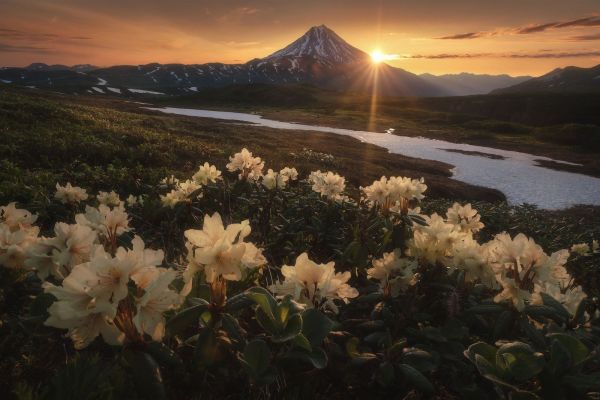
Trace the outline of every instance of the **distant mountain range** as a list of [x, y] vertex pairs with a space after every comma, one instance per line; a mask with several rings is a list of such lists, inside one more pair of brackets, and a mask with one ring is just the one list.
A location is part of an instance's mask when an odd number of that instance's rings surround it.
[[323, 25], [310, 28], [305, 34], [286, 47], [262, 59], [255, 59], [243, 64], [212, 63], [187, 65], [179, 64], [150, 64], [134, 66], [125, 65], [101, 68], [86, 64], [71, 66], [36, 63], [24, 68], [0, 68], [0, 83], [9, 83], [38, 88], [49, 89], [67, 93], [125, 95], [129, 96], [144, 95], [177, 95], [193, 93], [203, 89], [223, 87], [233, 85], [306, 83], [322, 88], [361, 93], [376, 93], [380, 95], [431, 97], [482, 94], [498, 89], [526, 83], [530, 77], [516, 77], [467, 74], [434, 76], [430, 74], [416, 75], [405, 70], [384, 64], [374, 65], [369, 54], [349, 44], [327, 27]]
[[530, 76], [521, 76], [513, 77], [505, 74], [501, 75], [474, 74], [470, 73], [450, 74], [436, 76], [431, 74], [426, 73], [419, 75], [421, 78], [437, 86], [450, 95], [455, 96], [486, 94], [494, 90], [515, 85], [533, 78]]
[[542, 76], [525, 81], [516, 85], [500, 89], [493, 91], [494, 94], [513, 93], [585, 93], [600, 92], [600, 65], [589, 68], [572, 67], [558, 68]]

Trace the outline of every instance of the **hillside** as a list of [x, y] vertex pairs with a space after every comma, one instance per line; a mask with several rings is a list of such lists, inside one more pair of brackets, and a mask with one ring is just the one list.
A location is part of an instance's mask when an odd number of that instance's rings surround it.
[[494, 91], [495, 94], [518, 93], [600, 93], [600, 64], [590, 68], [583, 68], [572, 66], [564, 68], [558, 68], [540, 77], [531, 79], [516, 85]]

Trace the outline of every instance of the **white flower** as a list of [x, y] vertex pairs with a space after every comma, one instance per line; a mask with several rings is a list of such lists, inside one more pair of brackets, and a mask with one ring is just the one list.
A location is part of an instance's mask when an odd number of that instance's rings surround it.
[[166, 177], [161, 180], [161, 184], [166, 185], [176, 185], [179, 183], [179, 179], [178, 179], [172, 175], [170, 177]]
[[121, 247], [117, 249], [115, 257], [125, 263], [133, 265], [130, 272], [130, 278], [135, 282], [138, 287], [143, 289], [147, 287], [151, 281], [155, 280], [160, 272], [158, 267], [162, 264], [164, 258], [164, 254], [163, 250], [154, 250], [145, 248], [145, 244], [141, 238], [136, 235], [132, 240], [132, 249], [128, 249]]
[[[241, 280], [245, 269], [256, 267], [258, 262], [262, 262], [265, 259], [258, 255], [258, 250], [251, 244], [242, 242], [250, 233], [251, 229], [247, 220], [237, 224], [229, 224], [226, 229], [218, 212], [211, 216], [205, 215], [202, 230], [188, 230], [183, 233], [191, 245], [193, 262], [187, 269], [197, 271], [200, 264], [205, 273], [207, 282], [211, 283], [221, 276], [225, 280]], [[187, 294], [191, 288], [193, 273], [183, 273], [187, 284], [182, 293]]]
[[518, 311], [522, 311], [525, 307], [526, 303], [531, 297], [531, 293], [527, 290], [521, 289], [517, 283], [512, 279], [505, 279], [507, 278], [499, 280], [502, 287], [502, 291], [494, 297], [494, 302], [500, 302], [504, 300], [509, 300], [515, 307]]
[[215, 183], [219, 179], [221, 179], [221, 172], [213, 165], [211, 165], [206, 161], [192, 177], [195, 182], [200, 185], [206, 185], [210, 182]]
[[136, 312], [133, 321], [138, 331], [142, 334], [146, 333], [151, 336], [154, 341], [161, 341], [165, 332], [165, 319], [162, 313], [175, 308], [181, 303], [181, 298], [179, 294], [169, 288], [169, 286], [176, 276], [175, 270], [167, 270], [160, 267], [160, 272], [155, 279], [144, 288], [144, 293], [141, 297], [136, 299]]
[[0, 223], [0, 266], [12, 269], [20, 269], [26, 267], [25, 261], [26, 261], [28, 248], [36, 243], [39, 230], [39, 228], [32, 226], [22, 225], [22, 222], [16, 222], [13, 219], [15, 230], [11, 230], [11, 226], [5, 223]]
[[345, 178], [330, 171], [324, 173], [318, 170], [310, 173], [309, 180], [312, 184], [312, 190], [316, 192], [330, 200], [339, 200], [343, 197], [342, 193], [345, 189]]
[[56, 269], [52, 274], [56, 277], [62, 279], [77, 265], [89, 261], [91, 254], [97, 242], [97, 232], [93, 230], [88, 226], [77, 224], [68, 224], [59, 222], [55, 226], [54, 230], [56, 235], [51, 242], [53, 247], [52, 256]]
[[238, 153], [234, 154], [234, 156], [229, 157], [230, 162], [226, 166], [229, 172], [233, 172], [240, 171], [239, 175], [239, 179], [246, 179], [257, 180], [262, 174], [262, 170], [264, 167], [264, 163], [260, 157], [253, 157], [252, 153], [245, 148], [244, 148]]
[[484, 224], [480, 222], [480, 216], [477, 211], [471, 207], [471, 204], [467, 204], [463, 207], [458, 203], [454, 203], [452, 207], [447, 210], [447, 222], [459, 226], [462, 231], [476, 233], [484, 227]]
[[88, 226], [97, 232], [101, 237], [109, 239], [117, 237], [130, 230], [129, 225], [129, 217], [122, 205], [112, 208], [112, 209], [101, 203], [98, 208], [86, 206], [84, 214], [77, 214], [75, 217], [76, 222], [81, 225]]
[[37, 219], [37, 215], [35, 215], [24, 209], [16, 209], [16, 202], [12, 202], [5, 206], [0, 206], [0, 223], [8, 227], [11, 232], [25, 228], [29, 228], [33, 226], [33, 225]]
[[96, 197], [97, 197], [98, 202], [102, 205], [104, 205], [112, 207], [117, 207], [121, 205], [122, 203], [117, 193], [113, 191], [109, 192], [100, 191]]
[[285, 167], [284, 168], [280, 170], [279, 175], [286, 177], [287, 177], [286, 182], [289, 181], [294, 181], [298, 179], [298, 173], [296, 169], [297, 168], [293, 168]]
[[88, 195], [85, 189], [80, 188], [82, 187], [73, 186], [68, 182], [65, 186], [61, 186], [58, 182], [56, 185], [56, 189], [55, 198], [64, 204], [71, 203], [79, 203], [80, 201], [84, 201], [88, 199]]
[[542, 285], [536, 285], [535, 290], [532, 296], [530, 303], [534, 305], [543, 305], [543, 299], [539, 293], [544, 293], [549, 295], [562, 304], [568, 310], [571, 315], [575, 315], [580, 302], [587, 297], [580, 285], [566, 290], [561, 290], [561, 286], [550, 282], [547, 282]]
[[450, 270], [462, 270], [465, 274], [465, 280], [468, 282], [475, 282], [479, 281], [488, 287], [494, 289], [498, 288], [499, 285], [496, 279], [496, 274], [490, 263], [489, 256], [489, 245], [479, 245], [471, 236], [466, 236], [462, 239], [454, 243], [452, 251], [452, 258], [449, 264]]
[[426, 226], [418, 225], [414, 225], [414, 231], [413, 238], [409, 243], [410, 255], [418, 259], [422, 259], [432, 264], [439, 263], [443, 265], [447, 265], [451, 256], [454, 244], [461, 240], [464, 236], [456, 225], [446, 223], [443, 218], [435, 213], [429, 217], [425, 216]]
[[400, 249], [396, 251], [385, 253], [382, 258], [373, 260], [372, 267], [367, 270], [368, 277], [379, 281], [384, 294], [389, 294], [393, 297], [397, 296], [409, 286], [414, 285], [417, 281], [415, 273], [417, 266], [417, 261], [401, 257]]
[[574, 254], [581, 255], [587, 255], [591, 253], [590, 248], [590, 246], [586, 243], [578, 243], [580, 244], [575, 244], [571, 246], [570, 252]]
[[262, 183], [267, 189], [271, 190], [277, 188], [281, 188], [279, 189], [285, 188], [289, 179], [288, 175], [283, 175], [280, 173], [275, 172], [270, 168], [267, 173], [262, 178]]
[[129, 207], [133, 207], [137, 205], [142, 203], [141, 199], [141, 195], [140, 198], [139, 198], [131, 194], [130, 194], [126, 200], [126, 202]]
[[337, 312], [337, 307], [332, 300], [338, 299], [347, 303], [350, 298], [354, 298], [358, 296], [358, 291], [347, 284], [351, 276], [349, 272], [335, 273], [334, 262], [330, 262], [326, 264], [317, 264], [309, 259], [307, 253], [302, 253], [296, 260], [295, 266], [282, 265], [281, 272], [284, 277], [284, 281], [271, 286], [270, 290], [277, 295], [292, 295], [295, 300], [310, 307], [319, 307], [323, 306]]
[[57, 277], [61, 279], [64, 277], [63, 273], [60, 271], [59, 266], [55, 261], [52, 253], [55, 248], [55, 238], [49, 238], [41, 237], [32, 245], [27, 248], [26, 253], [26, 258], [24, 262], [25, 266], [35, 271], [37, 275], [41, 280], [45, 280], [50, 275]]
[[420, 200], [424, 197], [423, 193], [427, 188], [422, 177], [420, 180], [403, 177], [394, 177], [388, 178], [384, 176], [375, 181], [369, 186], [361, 189], [367, 202], [372, 205], [377, 205], [386, 211], [392, 207], [398, 207], [402, 210], [402, 206], [412, 200]]
[[[179, 203], [184, 202], [188, 202], [188, 203], [192, 201], [191, 195], [195, 192], [201, 188], [201, 185], [195, 181], [191, 180], [187, 180], [182, 182], [178, 182], [175, 189], [171, 190], [171, 192], [163, 196], [163, 195], [160, 196], [162, 204], [171, 208], [175, 207]], [[203, 197], [203, 193], [198, 193], [196, 196], [197, 199]]]

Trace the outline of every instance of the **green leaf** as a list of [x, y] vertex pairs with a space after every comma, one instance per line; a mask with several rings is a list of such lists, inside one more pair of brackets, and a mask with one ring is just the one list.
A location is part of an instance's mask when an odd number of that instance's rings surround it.
[[302, 322], [303, 324], [302, 317], [298, 314], [293, 314], [289, 319], [285, 327], [281, 333], [277, 334], [272, 337], [273, 342], [280, 343], [285, 342], [291, 340], [301, 333], [302, 329]]
[[161, 375], [160, 368], [152, 356], [145, 352], [128, 349], [124, 351], [124, 356], [127, 362], [130, 366], [136, 389], [142, 398], [153, 399], [166, 399], [166, 394]]
[[432, 354], [428, 352], [421, 349], [415, 348], [410, 348], [404, 350], [402, 357], [402, 362], [410, 365], [418, 370], [422, 372], [427, 372], [432, 371], [436, 369], [437, 365], [436, 361]]
[[292, 339], [292, 344], [293, 344], [297, 347], [301, 348], [307, 351], [312, 351], [312, 347], [310, 343], [306, 337], [301, 333], [297, 335]]
[[544, 367], [545, 362], [543, 354], [535, 352], [528, 344], [520, 342], [513, 342], [511, 343], [503, 344], [498, 350], [496, 354], [496, 365], [502, 369], [508, 371], [512, 377], [521, 382], [528, 380], [542, 371]]
[[198, 325], [198, 321], [202, 313], [208, 309], [208, 305], [197, 305], [188, 308], [181, 311], [175, 315], [167, 322], [166, 327], [168, 331], [171, 335], [177, 335], [184, 331], [186, 328]]
[[313, 347], [319, 347], [325, 338], [329, 333], [333, 325], [332, 321], [319, 311], [315, 309], [307, 309], [302, 315], [302, 333], [308, 340]]
[[483, 314], [498, 313], [502, 312], [503, 311], [507, 309], [503, 306], [498, 304], [480, 304], [466, 310], [467, 313]]
[[230, 313], [237, 312], [256, 303], [244, 293], [241, 293], [227, 299], [225, 307], [225, 310]]
[[494, 341], [506, 336], [507, 335], [514, 322], [514, 316], [512, 311], [506, 311], [502, 312], [498, 317], [494, 326], [493, 335]]
[[497, 348], [484, 342], [476, 342], [468, 347], [468, 348], [464, 353], [467, 358], [475, 364], [475, 355], [479, 355], [485, 358], [489, 363], [494, 364], [496, 363], [496, 358]]
[[252, 379], [260, 383], [272, 383], [276, 378], [277, 372], [275, 368], [270, 365], [271, 355], [270, 349], [264, 341], [258, 339], [250, 342], [245, 346], [241, 361], [245, 369]]
[[246, 296], [256, 303], [260, 308], [261, 310], [267, 317], [275, 322], [275, 309], [277, 308], [277, 304], [274, 298], [269, 294], [253, 292], [247, 292]]
[[405, 364], [400, 364], [398, 367], [406, 379], [411, 384], [426, 395], [432, 395], [434, 392], [434, 388], [430, 381], [422, 374], [420, 372], [409, 365]]
[[557, 340], [570, 352], [571, 358], [573, 362], [573, 365], [577, 365], [581, 363], [586, 360], [589, 354], [589, 350], [581, 341], [574, 337], [566, 334], [560, 333], [556, 333], [547, 335], [552, 339]]

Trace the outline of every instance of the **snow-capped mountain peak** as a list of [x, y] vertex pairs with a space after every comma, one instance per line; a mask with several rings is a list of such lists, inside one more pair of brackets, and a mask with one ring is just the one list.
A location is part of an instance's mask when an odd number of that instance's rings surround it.
[[303, 57], [308, 56], [321, 61], [325, 61], [335, 63], [353, 63], [363, 61], [369, 57], [366, 53], [350, 45], [335, 33], [335, 32], [324, 25], [312, 27], [302, 36], [286, 47], [266, 57], [265, 60], [270, 60], [283, 57]]

